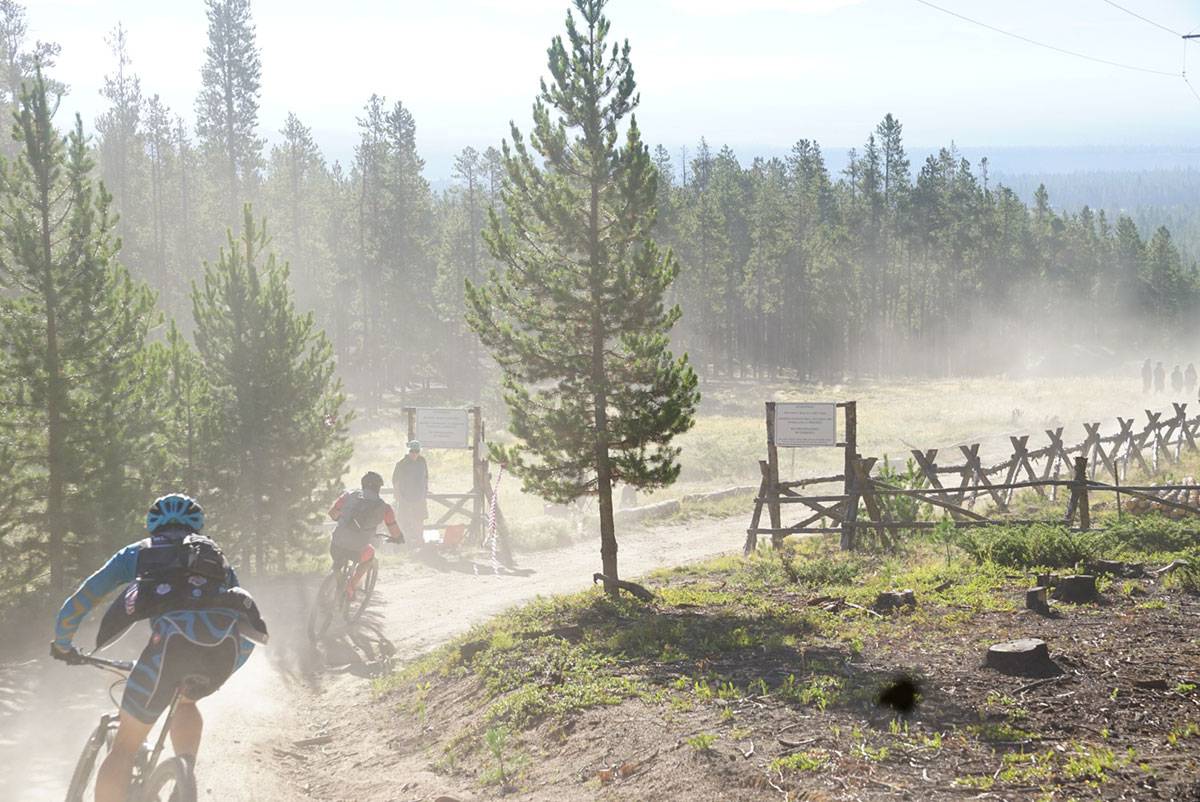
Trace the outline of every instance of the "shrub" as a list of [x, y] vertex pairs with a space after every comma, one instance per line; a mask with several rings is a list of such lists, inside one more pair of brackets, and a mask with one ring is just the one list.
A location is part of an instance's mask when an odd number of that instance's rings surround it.
[[1074, 534], [1061, 527], [1041, 524], [1022, 527], [1000, 527], [979, 531], [959, 542], [960, 546], [978, 562], [989, 561], [1002, 566], [1017, 568], [1047, 567], [1052, 568], [1066, 568], [1104, 552], [1109, 536], [1103, 533], [1088, 533]]
[[783, 568], [793, 583], [816, 588], [831, 586], [849, 585], [856, 579], [862, 568], [860, 561], [854, 559], [822, 556], [810, 557], [801, 557], [788, 554], [783, 556]]

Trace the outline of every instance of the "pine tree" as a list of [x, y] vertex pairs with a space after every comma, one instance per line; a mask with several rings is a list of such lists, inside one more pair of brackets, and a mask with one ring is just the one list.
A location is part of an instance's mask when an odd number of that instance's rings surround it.
[[239, 223], [239, 211], [256, 185], [260, 168], [263, 140], [257, 136], [261, 66], [254, 25], [251, 19], [250, 0], [205, 0], [208, 25], [208, 42], [201, 74], [202, 88], [196, 102], [197, 132], [205, 152], [222, 184], [219, 208], [222, 222], [231, 225]]
[[[528, 145], [515, 125], [504, 147], [508, 179], [502, 194], [509, 227], [492, 211], [487, 237], [489, 248], [506, 270], [493, 272], [486, 285], [467, 284], [471, 324], [501, 366], [512, 431], [521, 442], [512, 448], [493, 447], [495, 456], [522, 478], [526, 490], [560, 503], [594, 492], [599, 496], [601, 551], [606, 593], [618, 594], [617, 546], [611, 490], [617, 481], [642, 489], [670, 485], [680, 473], [674, 438], [691, 427], [698, 398], [696, 377], [685, 358], [672, 357], [667, 337], [681, 312], [664, 306], [663, 296], [680, 269], [672, 253], [660, 251], [651, 237], [657, 188], [656, 173], [632, 113], [638, 102], [628, 43], [607, 49], [609, 22], [603, 15], [604, 0], [574, 0], [582, 28], [568, 12], [566, 40], [555, 36], [549, 51], [550, 76], [534, 105], [534, 129]], [[627, 118], [625, 143], [619, 144], [620, 129]]]
[[216, 263], [206, 263], [203, 286], [194, 291], [195, 344], [208, 373], [212, 396], [212, 440], [204, 457], [211, 487], [208, 492], [223, 541], [242, 551], [244, 561], [261, 574], [270, 565], [285, 567], [289, 552], [311, 546], [308, 528], [337, 491], [350, 454], [343, 395], [328, 340], [309, 313], [296, 312], [288, 280], [288, 268], [269, 251], [265, 223], [257, 224], [247, 204], [239, 238], [230, 233]]
[[[61, 50], [60, 46], [55, 43], [36, 41], [31, 45], [27, 41], [28, 27], [24, 5], [16, 0], [0, 0], [0, 119], [10, 120], [13, 114], [19, 111], [22, 85], [30, 81], [40, 69], [43, 74], [52, 69]], [[14, 142], [0, 135], [0, 154], [11, 159], [18, 150]], [[65, 87], [59, 82], [43, 77], [48, 94], [57, 97], [65, 93]]]
[[432, 344], [439, 331], [434, 296], [436, 262], [428, 236], [433, 222], [430, 189], [421, 173], [424, 165], [416, 150], [416, 123], [410, 111], [399, 101], [388, 108], [384, 97], [372, 96], [359, 123], [362, 137], [356, 151], [356, 171], [362, 185], [359, 200], [362, 324], [361, 366], [367, 378], [365, 393], [370, 407], [377, 407], [386, 392], [399, 387], [402, 393], [411, 380], [428, 377], [437, 370], [432, 360]]
[[121, 211], [116, 228], [121, 239], [123, 259], [131, 265], [150, 266], [152, 261], [146, 247], [143, 226], [152, 215], [145, 211], [147, 191], [144, 174], [146, 145], [143, 129], [143, 98], [139, 79], [131, 70], [127, 33], [120, 24], [105, 38], [116, 62], [115, 72], [105, 76], [101, 94], [109, 103], [109, 108], [96, 119], [98, 162], [101, 176], [107, 189], [113, 194], [114, 206]]
[[311, 129], [304, 125], [295, 114], [290, 112], [280, 133], [282, 140], [271, 149], [269, 168], [264, 186], [264, 198], [271, 218], [280, 221], [279, 232], [276, 242], [281, 256], [289, 260], [298, 304], [304, 309], [326, 310], [332, 301], [333, 277], [328, 267], [331, 260], [324, 235], [324, 214], [329, 204], [331, 187], [324, 160], [312, 136]]
[[[125, 470], [154, 432], [144, 400], [144, 341], [154, 320], [152, 295], [116, 263], [108, 194], [91, 180], [93, 166], [80, 119], [65, 140], [54, 127], [46, 83], [38, 71], [21, 96], [21, 109], [13, 130], [20, 150], [16, 161], [4, 167], [0, 232], [0, 340], [10, 355], [3, 383], [22, 385], [24, 399], [17, 412], [18, 423], [37, 436], [31, 452], [20, 456], [37, 472], [37, 496], [44, 501], [44, 510], [26, 518], [46, 534], [46, 550], [39, 557], [49, 563], [52, 589], [64, 591], [69, 571], [99, 552], [97, 532], [120, 538], [130, 512], [144, 506], [141, 478]], [[100, 490], [108, 494], [101, 508], [95, 506]]]

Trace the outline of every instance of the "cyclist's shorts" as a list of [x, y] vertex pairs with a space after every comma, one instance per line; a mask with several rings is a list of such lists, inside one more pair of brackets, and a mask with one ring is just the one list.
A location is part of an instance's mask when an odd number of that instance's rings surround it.
[[170, 704], [178, 687], [188, 699], [196, 700], [209, 695], [219, 689], [245, 659], [244, 648], [237, 637], [226, 637], [212, 644], [199, 643], [180, 632], [165, 632], [155, 626], [150, 642], [143, 651], [127, 681], [121, 705], [121, 709], [146, 724], [152, 724]]
[[365, 563], [371, 561], [375, 556], [375, 548], [369, 543], [364, 547], [360, 548], [354, 547], [344, 547], [336, 543], [331, 542], [330, 553], [335, 565], [335, 566], [343, 562], [354, 562]]

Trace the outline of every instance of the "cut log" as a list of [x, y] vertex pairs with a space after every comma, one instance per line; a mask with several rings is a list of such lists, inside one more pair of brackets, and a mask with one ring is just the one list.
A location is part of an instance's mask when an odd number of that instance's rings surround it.
[[1065, 576], [1061, 578], [1053, 594], [1055, 600], [1078, 604], [1093, 603], [1099, 600], [1099, 595], [1096, 589], [1096, 575], [1084, 574], [1079, 575]]
[[1120, 578], [1141, 578], [1145, 573], [1144, 565], [1139, 563], [1128, 563], [1111, 560], [1095, 560], [1085, 563], [1089, 573], [1099, 575], [1108, 575]]
[[900, 591], [887, 591], [879, 593], [872, 607], [877, 612], [891, 612], [903, 607], [916, 608], [915, 592], [911, 589], [907, 589]]
[[1026, 591], [1025, 607], [1042, 615], [1048, 615], [1050, 611], [1048, 600], [1048, 588], [1044, 586], [1036, 586]]
[[985, 660], [986, 666], [1009, 675], [1037, 677], [1046, 677], [1061, 674], [1061, 670], [1050, 658], [1046, 643], [1039, 639], [1027, 638], [996, 644], [988, 648]]
[[1048, 588], [1052, 588], [1058, 583], [1059, 579], [1058, 575], [1051, 573], [1044, 573], [1036, 575], [1036, 585]]

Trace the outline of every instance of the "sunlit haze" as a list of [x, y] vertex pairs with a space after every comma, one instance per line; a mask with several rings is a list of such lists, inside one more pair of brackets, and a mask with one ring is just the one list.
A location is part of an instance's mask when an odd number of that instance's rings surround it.
[[[615, 36], [629, 39], [644, 105], [639, 119], [649, 141], [676, 149], [704, 137], [748, 155], [777, 152], [803, 136], [829, 147], [858, 146], [883, 114], [893, 112], [905, 125], [906, 140], [916, 148], [956, 143], [970, 146], [1194, 146], [1200, 126], [1200, 103], [1182, 79], [1112, 67], [1036, 47], [962, 21], [912, 0], [650, 0], [615, 0], [610, 7]], [[447, 177], [451, 155], [466, 145], [493, 145], [507, 134], [507, 120], [527, 128], [530, 105], [545, 70], [545, 47], [561, 30], [565, 0], [470, 0], [454, 3], [347, 0], [334, 6], [304, 0], [259, 0], [252, 5], [263, 62], [261, 127], [271, 140], [290, 110], [310, 126], [327, 155], [347, 162], [357, 135], [354, 120], [372, 92], [403, 101], [416, 115], [419, 146], [432, 179]], [[147, 94], [159, 93], [175, 112], [192, 117], [205, 41], [205, 11], [201, 0], [37, 0], [28, 7], [32, 36], [63, 45], [57, 75], [72, 87], [66, 106], [91, 122], [104, 105], [98, 89], [112, 62], [101, 33], [121, 22], [128, 30], [133, 67]], [[1098, 0], [1064, 0], [1060, 2], [943, 0], [939, 5], [985, 23], [1065, 49], [1144, 68], [1179, 73], [1184, 67], [1184, 48], [1178, 39]], [[1182, 0], [1140, 1], [1130, 7], [1165, 26], [1184, 33], [1200, 25], [1200, 7]], [[1200, 69], [1200, 44], [1193, 44], [1190, 62]]]

